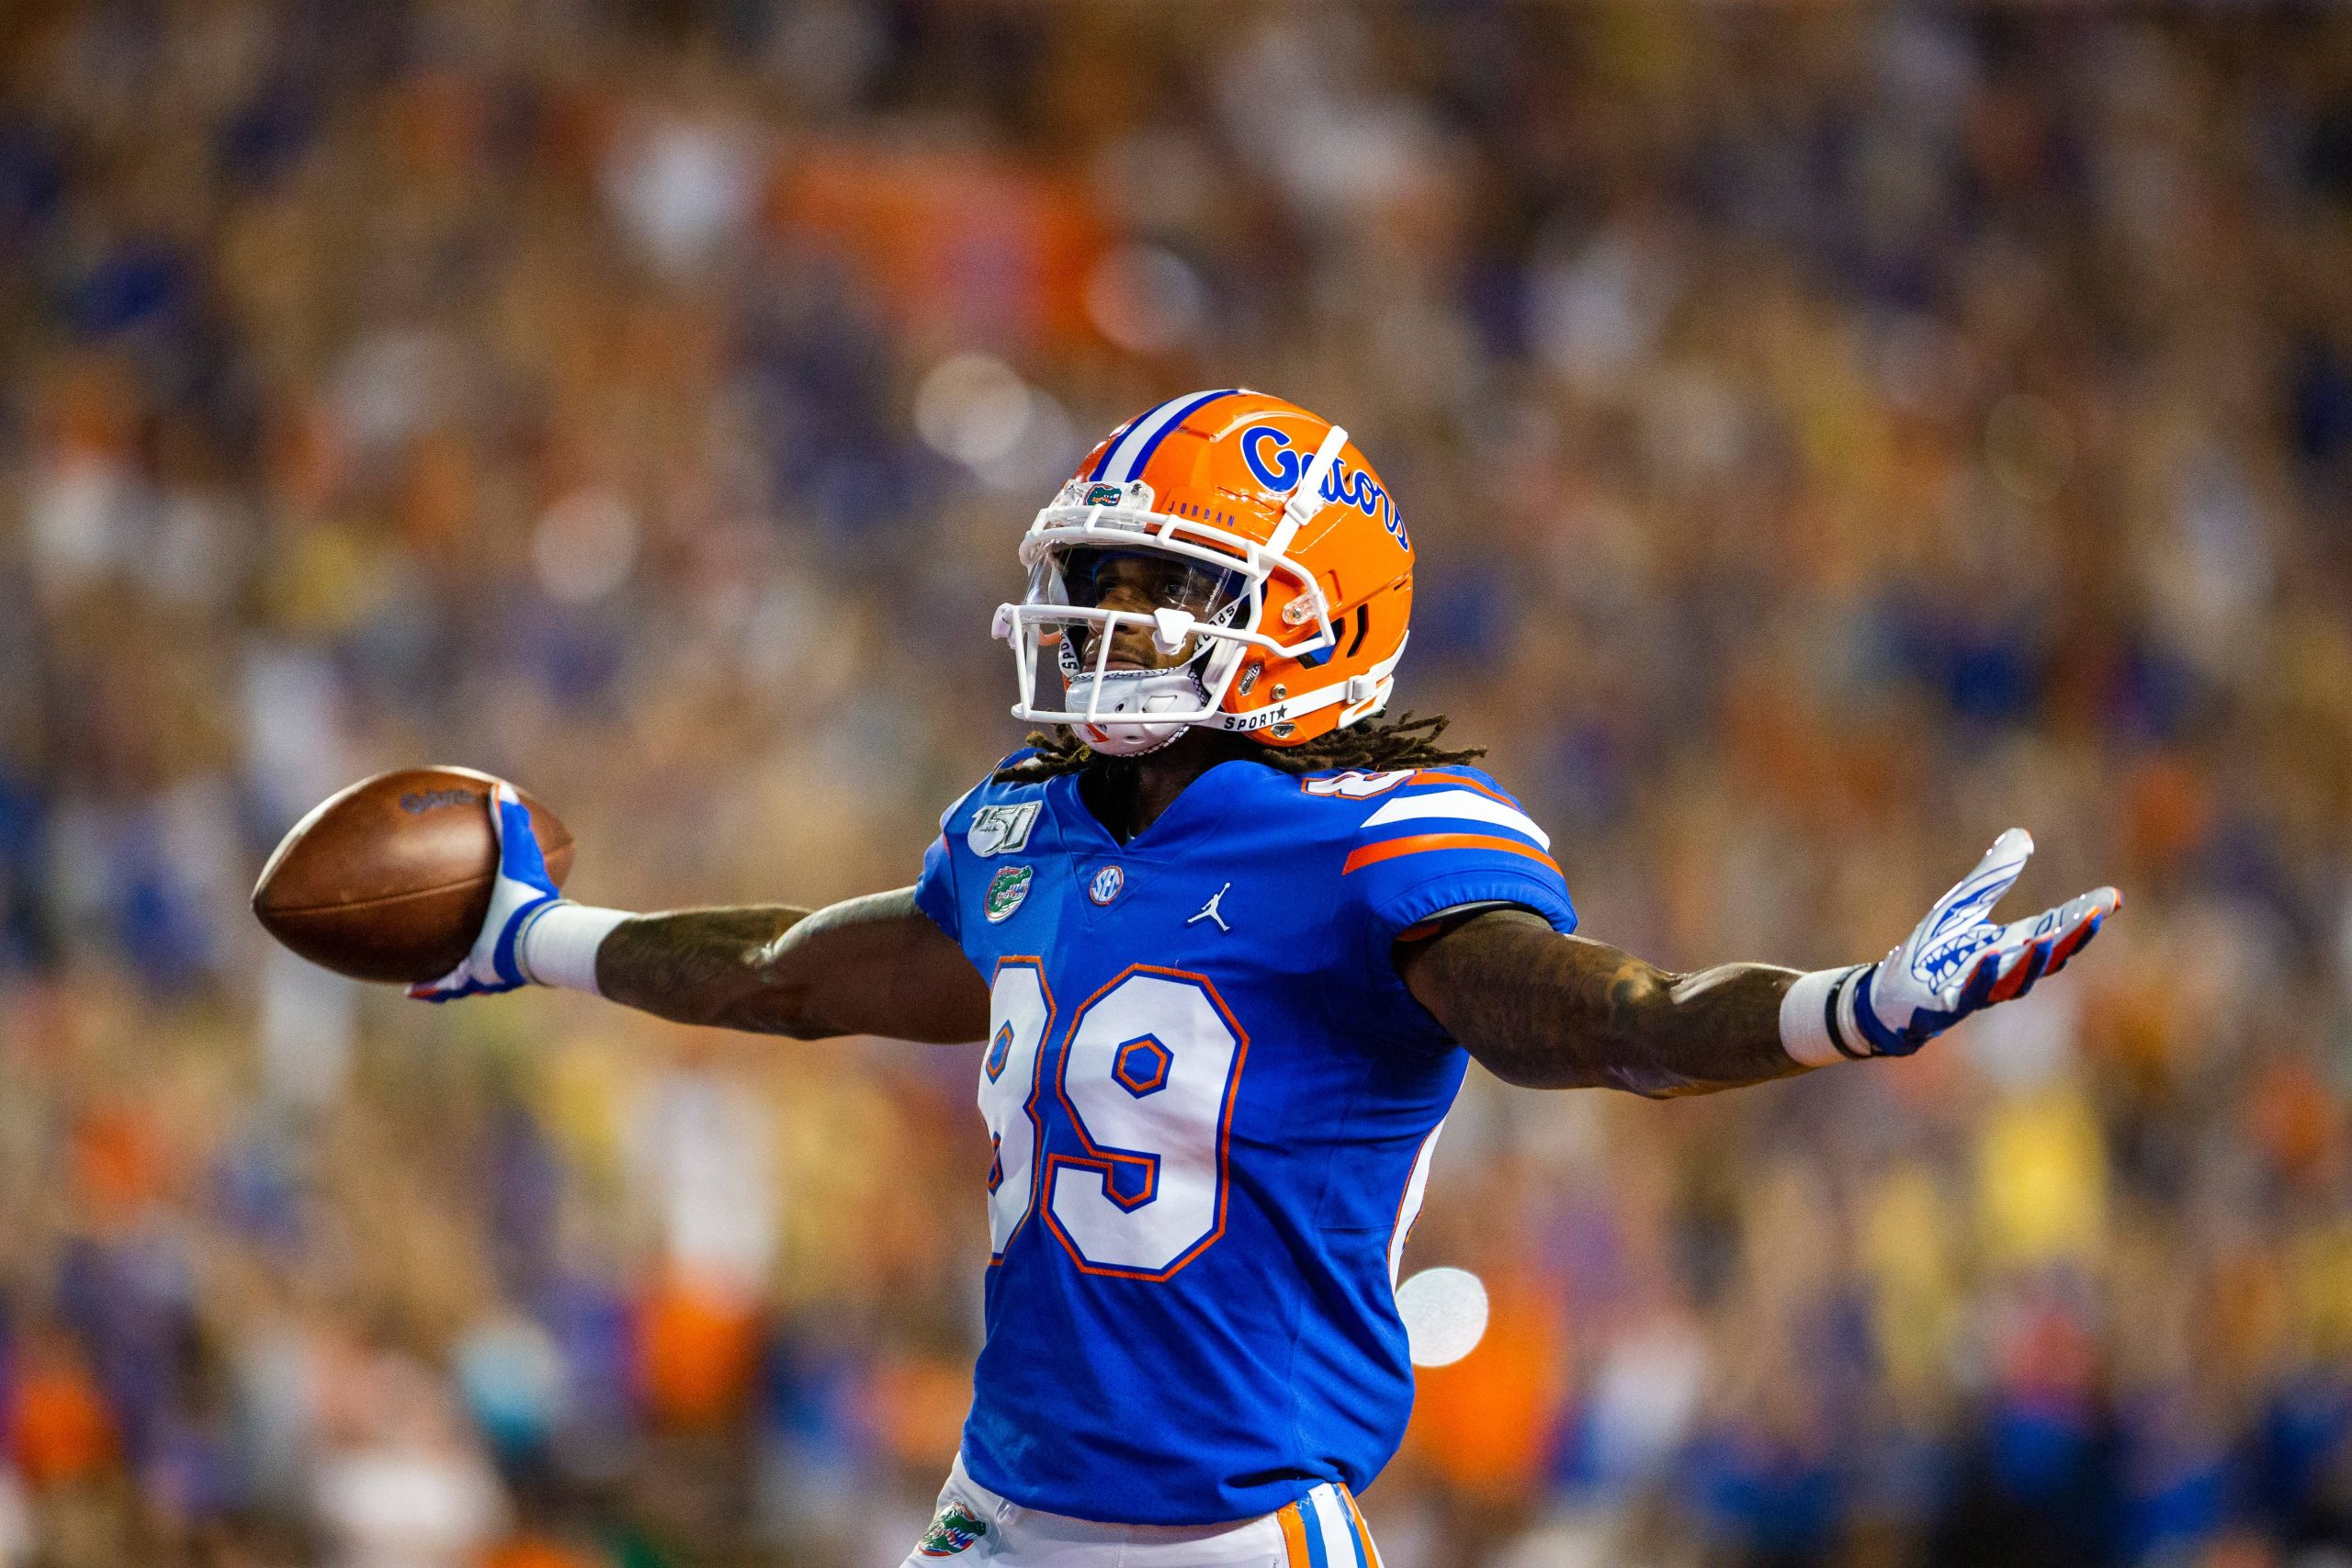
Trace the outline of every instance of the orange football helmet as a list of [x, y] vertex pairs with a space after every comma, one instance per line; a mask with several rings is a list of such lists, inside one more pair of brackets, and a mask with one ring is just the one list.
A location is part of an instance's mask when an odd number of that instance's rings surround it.
[[[1376, 714], [1386, 705], [1408, 636], [1414, 560], [1409, 537], [1393, 497], [1342, 428], [1285, 400], [1241, 389], [1195, 393], [1158, 405], [1110, 434], [1034, 521], [1020, 547], [1031, 579], [1023, 603], [1000, 606], [994, 634], [1011, 643], [1021, 685], [1015, 717], [1071, 726], [1093, 750], [1127, 756], [1159, 749], [1196, 724], [1246, 734], [1270, 746], [1294, 746]], [[1170, 602], [1148, 610], [1102, 608], [1089, 591], [1093, 561], [1131, 554], [1160, 558], [1182, 569], [1164, 575]], [[1136, 671], [1111, 663], [1114, 637], [1125, 626], [1146, 627], [1172, 668]], [[1045, 649], [1053, 648], [1067, 691], [1058, 708], [1035, 702]], [[1083, 632], [1095, 629], [1092, 659], [1081, 657]]]

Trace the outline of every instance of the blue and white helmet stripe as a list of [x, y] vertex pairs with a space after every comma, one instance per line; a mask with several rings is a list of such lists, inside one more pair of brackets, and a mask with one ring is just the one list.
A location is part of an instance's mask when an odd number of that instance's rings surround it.
[[1193, 412], [1216, 400], [1237, 394], [1242, 389], [1225, 389], [1192, 394], [1168, 400], [1135, 419], [1106, 446], [1104, 453], [1088, 477], [1090, 482], [1128, 483], [1139, 477], [1160, 441]]

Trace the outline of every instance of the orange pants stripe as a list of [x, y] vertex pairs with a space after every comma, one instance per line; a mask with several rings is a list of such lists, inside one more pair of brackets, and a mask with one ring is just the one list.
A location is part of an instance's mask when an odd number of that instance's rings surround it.
[[1298, 1505], [1294, 1502], [1278, 1511], [1277, 1516], [1283, 1536], [1285, 1550], [1285, 1568], [1308, 1568], [1309, 1562], [1305, 1526]]

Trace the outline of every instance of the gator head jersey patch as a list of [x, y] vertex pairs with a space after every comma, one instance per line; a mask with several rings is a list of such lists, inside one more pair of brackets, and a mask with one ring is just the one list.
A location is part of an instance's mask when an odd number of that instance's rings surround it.
[[986, 1524], [960, 1504], [951, 1502], [943, 1506], [919, 1542], [918, 1554], [924, 1557], [947, 1557], [962, 1553], [986, 1535]]
[[1034, 867], [1025, 864], [1003, 866], [990, 881], [984, 895], [983, 907], [986, 919], [991, 923], [999, 923], [1008, 919], [1017, 911], [1027, 897], [1034, 875]]

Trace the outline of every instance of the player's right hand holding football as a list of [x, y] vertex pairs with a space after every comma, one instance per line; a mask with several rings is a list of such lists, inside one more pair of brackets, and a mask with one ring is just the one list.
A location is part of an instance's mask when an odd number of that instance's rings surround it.
[[502, 780], [496, 784], [490, 805], [492, 827], [498, 844], [498, 868], [488, 911], [470, 952], [459, 964], [439, 979], [409, 987], [410, 997], [437, 1003], [469, 996], [502, 993], [531, 983], [520, 963], [521, 940], [532, 923], [561, 901], [531, 825], [530, 816], [514, 785]]
[[1906, 940], [1878, 963], [1801, 976], [1785, 996], [1781, 1012], [1781, 1037], [1792, 1056], [1811, 1066], [1875, 1055], [1907, 1055], [1973, 1011], [2025, 995], [2041, 977], [2057, 971], [2097, 934], [2105, 919], [2121, 906], [2121, 894], [2111, 886], [2086, 893], [2031, 919], [1997, 925], [1987, 918], [1991, 908], [2018, 879], [2035, 846], [2025, 829], [2011, 829], [1998, 838], [1974, 871], [1939, 899]]

